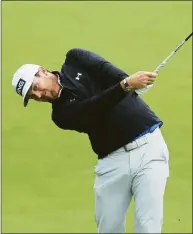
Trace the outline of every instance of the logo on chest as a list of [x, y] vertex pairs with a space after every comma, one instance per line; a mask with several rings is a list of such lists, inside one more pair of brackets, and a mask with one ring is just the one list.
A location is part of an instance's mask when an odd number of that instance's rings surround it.
[[82, 76], [82, 73], [77, 73], [77, 76], [75, 78], [76, 80], [80, 80], [80, 76]]

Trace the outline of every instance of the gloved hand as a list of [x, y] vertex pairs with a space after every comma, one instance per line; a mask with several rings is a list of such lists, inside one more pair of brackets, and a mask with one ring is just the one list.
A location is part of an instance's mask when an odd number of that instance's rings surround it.
[[151, 88], [153, 87], [153, 84], [149, 85], [148, 85], [145, 87], [140, 89], [136, 89], [135, 92], [139, 95], [141, 95], [145, 93]]
[[151, 86], [152, 88], [153, 83], [155, 80], [157, 76], [157, 73], [153, 72], [141, 71], [139, 71], [129, 77], [128, 77], [121, 81], [121, 83], [120, 83], [122, 87], [126, 92], [130, 91], [134, 91], [138, 94], [142, 94], [146, 92]]

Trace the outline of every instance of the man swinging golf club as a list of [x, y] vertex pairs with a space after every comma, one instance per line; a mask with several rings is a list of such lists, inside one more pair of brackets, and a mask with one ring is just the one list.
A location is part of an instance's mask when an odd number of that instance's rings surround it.
[[[82, 49], [72, 49], [67, 52], [65, 61], [60, 71], [50, 71], [38, 65], [32, 64], [26, 64], [20, 67], [15, 73], [13, 77], [12, 84], [16, 92], [23, 97], [23, 103], [25, 107], [31, 99], [42, 102], [50, 102], [52, 107], [52, 120], [58, 127], [64, 130], [73, 130], [88, 134], [92, 147], [98, 158], [98, 162], [95, 169], [96, 178], [94, 186], [95, 192], [95, 217], [99, 233], [124, 233], [126, 212], [133, 196], [135, 201], [135, 233], [161, 233], [163, 214], [163, 200], [166, 183], [169, 173], [169, 169], [168, 165], [169, 155], [168, 150], [160, 129], [163, 123], [151, 110], [139, 96], [137, 92], [151, 84], [156, 80], [157, 73], [153, 72], [138, 72], [130, 76], [126, 73], [95, 53]], [[80, 152], [79, 157], [83, 157]]]
[[146, 92], [152, 86], [157, 74], [193, 34], [191, 32], [177, 47], [153, 72], [137, 72], [129, 77], [125, 72], [119, 69], [103, 58], [92, 52], [81, 49], [72, 49], [66, 53], [66, 59], [60, 71], [49, 71], [41, 66], [32, 64], [25, 64], [16, 71], [12, 80], [12, 84], [17, 93], [23, 97], [23, 105], [27, 106], [29, 99], [44, 102], [50, 102], [52, 106], [52, 121], [60, 128], [66, 130], [73, 130], [88, 134], [93, 150], [98, 156], [98, 162], [95, 170], [96, 178], [94, 186], [95, 192], [95, 217], [99, 233], [124, 233], [126, 212], [133, 196], [135, 203], [135, 233], [161, 233], [163, 218], [163, 200], [166, 183], [169, 173], [169, 154], [167, 146], [164, 140], [160, 129], [163, 123], [151, 110], [138, 95]]

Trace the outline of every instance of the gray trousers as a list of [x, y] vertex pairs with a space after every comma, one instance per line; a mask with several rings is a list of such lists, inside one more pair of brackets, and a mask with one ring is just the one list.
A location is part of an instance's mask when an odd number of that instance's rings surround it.
[[169, 175], [169, 153], [161, 132], [158, 127], [154, 132], [141, 137], [135, 141], [113, 152], [103, 159], [99, 159], [95, 171], [96, 177], [94, 186], [95, 194], [95, 217], [98, 229], [98, 233], [125, 233], [125, 217], [132, 198], [134, 196], [135, 210], [135, 216], [134, 233], [161, 233], [163, 218], [163, 201], [166, 182]]

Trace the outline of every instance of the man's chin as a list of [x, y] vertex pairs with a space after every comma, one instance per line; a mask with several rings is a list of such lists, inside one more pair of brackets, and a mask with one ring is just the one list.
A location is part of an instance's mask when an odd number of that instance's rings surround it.
[[45, 102], [43, 103], [49, 102], [47, 103], [51, 103], [55, 100], [52, 98], [48, 98], [40, 100], [40, 102]]

